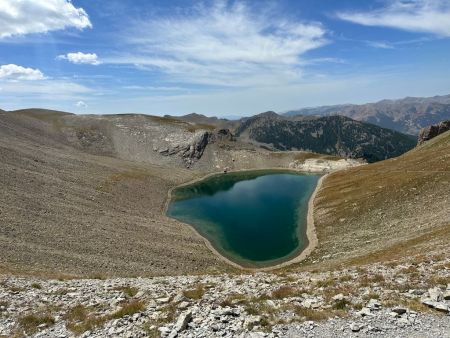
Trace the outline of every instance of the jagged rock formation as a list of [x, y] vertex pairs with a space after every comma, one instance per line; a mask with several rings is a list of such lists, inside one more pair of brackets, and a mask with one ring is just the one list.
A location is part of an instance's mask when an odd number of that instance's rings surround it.
[[450, 130], [450, 120], [446, 120], [448, 121], [443, 121], [435, 125], [432, 125], [425, 128], [421, 130], [418, 139], [418, 145], [420, 145], [429, 140], [449, 130]]
[[243, 120], [234, 133], [242, 139], [252, 141], [273, 149], [282, 150], [299, 150], [330, 154], [350, 158], [362, 158], [368, 161], [373, 162], [400, 155], [415, 146], [415, 138], [370, 124], [359, 122], [343, 116], [331, 116], [316, 118], [312, 117], [306, 118], [287, 118], [272, 112], [266, 112]]
[[341, 115], [349, 117], [356, 120], [375, 124], [382, 127], [413, 135], [417, 135], [422, 128], [450, 118], [450, 95], [444, 96], [436, 96], [427, 98], [415, 97], [409, 97], [398, 100], [384, 100], [374, 103], [369, 103], [360, 105], [350, 104], [326, 106], [300, 109], [287, 112], [284, 114], [288, 116], [305, 115], [319, 115], [323, 116], [332, 115]]
[[233, 141], [233, 134], [227, 129], [220, 129], [218, 130], [210, 131], [200, 130], [195, 132], [194, 134], [187, 138], [179, 134], [175, 133], [169, 135], [164, 139], [169, 144], [165, 147], [159, 149], [155, 147], [154, 150], [159, 152], [161, 155], [170, 156], [178, 154], [183, 160], [188, 168], [196, 161], [198, 161], [202, 156], [208, 144], [223, 141]]

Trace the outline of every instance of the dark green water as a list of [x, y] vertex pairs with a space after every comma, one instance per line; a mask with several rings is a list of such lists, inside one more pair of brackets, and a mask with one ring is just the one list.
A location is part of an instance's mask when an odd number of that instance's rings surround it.
[[207, 238], [217, 251], [229, 259], [242, 265], [250, 267], [258, 267], [274, 265], [291, 258], [308, 245], [306, 230], [307, 204], [320, 176], [277, 171], [253, 171], [216, 175], [196, 183], [175, 189], [172, 193], [172, 198], [167, 211], [168, 216], [191, 225], [202, 235]]

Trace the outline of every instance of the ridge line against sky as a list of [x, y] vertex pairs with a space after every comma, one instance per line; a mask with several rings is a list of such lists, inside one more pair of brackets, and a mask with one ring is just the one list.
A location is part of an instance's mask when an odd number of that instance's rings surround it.
[[238, 1], [228, 0], [189, 2], [178, 0], [168, 2], [162, 0], [125, 2], [117, 0], [104, 1], [74, 0], [0, 0], [0, 108], [9, 110], [35, 106], [84, 113], [113, 113], [128, 112], [178, 115], [193, 112], [217, 116], [248, 115], [268, 110], [283, 111], [309, 106], [375, 101], [386, 98], [441, 95], [450, 93], [450, 0], [394, 0], [361, 2], [356, 0], [330, 1]]

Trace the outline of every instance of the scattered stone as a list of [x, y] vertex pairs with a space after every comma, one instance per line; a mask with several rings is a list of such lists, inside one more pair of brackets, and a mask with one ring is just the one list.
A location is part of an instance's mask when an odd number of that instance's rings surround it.
[[407, 311], [407, 309], [400, 307], [395, 307], [397, 308], [393, 308], [392, 311], [393, 312], [399, 314], [397, 315], [402, 315], [406, 313]]
[[349, 326], [351, 330], [351, 331], [355, 332], [359, 332], [361, 330], [361, 326], [356, 323], [352, 322], [352, 324], [351, 322]]
[[379, 310], [381, 307], [381, 303], [376, 299], [370, 299], [367, 305], [368, 308], [372, 310]]
[[[84, 338], [117, 337], [142, 338], [148, 336], [148, 330], [157, 331], [163, 338], [226, 337], [265, 337], [270, 338], [293, 337], [332, 337], [341, 336], [366, 337], [447, 337], [450, 324], [450, 316], [442, 316], [438, 311], [448, 315], [450, 303], [445, 297], [447, 291], [435, 286], [424, 292], [418, 284], [414, 289], [407, 291], [391, 289], [394, 284], [406, 278], [402, 271], [410, 265], [389, 268], [381, 265], [372, 265], [364, 272], [364, 276], [383, 275], [389, 288], [379, 284], [353, 288], [349, 293], [340, 293], [330, 298], [325, 297], [325, 293], [334, 290], [337, 286], [352, 287], [359, 273], [355, 268], [334, 272], [335, 285], [315, 288], [317, 281], [329, 278], [328, 273], [303, 271], [288, 273], [293, 280], [291, 286], [299, 290], [283, 298], [263, 299], [286, 283], [286, 277], [264, 272], [233, 275], [173, 276], [151, 278], [92, 280], [75, 279], [64, 281], [57, 281], [7, 276], [0, 276], [0, 337], [12, 337], [18, 326], [17, 319], [21, 313], [30, 313], [41, 307], [56, 307], [52, 312], [54, 323], [40, 323], [35, 338], [52, 337], [74, 337], [68, 329], [66, 313], [78, 303], [95, 310], [99, 316], [116, 312], [127, 302], [136, 301], [145, 303], [145, 309], [107, 322], [79, 335]], [[324, 321], [308, 321], [301, 323], [294, 320], [302, 315], [296, 314], [292, 309], [307, 310], [315, 313], [331, 311], [336, 302], [348, 300], [348, 317], [334, 317]], [[429, 312], [414, 312], [401, 305], [402, 300], [419, 300], [436, 310]], [[198, 285], [205, 285], [202, 301], [191, 301], [183, 296], [183, 291], [194, 288]], [[143, 293], [133, 300], [114, 290], [125, 285], [138, 289]], [[352, 304], [362, 304], [368, 295], [375, 292], [381, 299], [372, 299], [358, 312]], [[436, 271], [430, 263], [416, 266], [422, 276], [428, 271]], [[381, 301], [399, 299], [398, 305], [382, 310]], [[450, 262], [450, 257], [431, 263], [439, 267]], [[439, 273], [444, 278], [450, 275], [450, 271], [444, 270]], [[32, 282], [41, 285], [41, 289], [31, 288]], [[258, 332], [263, 328], [271, 328], [271, 332]], [[230, 301], [229, 296], [238, 295]], [[350, 274], [353, 280], [347, 280]], [[265, 326], [267, 320], [271, 326]]]
[[372, 316], [372, 314], [370, 308], [364, 307], [366, 308], [362, 308], [361, 310], [357, 312], [357, 316], [358, 315], [362, 317], [367, 316]]
[[340, 294], [338, 294], [332, 297], [332, 300], [336, 301], [340, 301], [344, 300], [345, 297], [344, 296], [341, 292]]
[[164, 297], [156, 299], [157, 303], [160, 304], [165, 304], [170, 302], [170, 297]]
[[245, 320], [245, 322], [247, 326], [258, 325], [261, 321], [262, 320], [261, 316], [251, 315], [252, 316], [248, 316]]
[[190, 311], [186, 311], [179, 316], [177, 321], [174, 326], [169, 336], [170, 338], [175, 337], [176, 337], [178, 333], [186, 329], [186, 328], [188, 324], [192, 319], [192, 314]]

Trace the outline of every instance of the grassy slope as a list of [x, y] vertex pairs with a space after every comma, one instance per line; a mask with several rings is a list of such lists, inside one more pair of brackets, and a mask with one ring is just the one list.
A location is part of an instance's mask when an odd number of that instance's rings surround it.
[[325, 180], [323, 188], [317, 195], [315, 212], [316, 226], [319, 242], [319, 247], [309, 261], [346, 262], [361, 263], [387, 259], [391, 257], [431, 251], [433, 247], [450, 240], [450, 131], [399, 157], [369, 165], [332, 174]]

